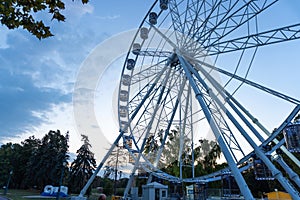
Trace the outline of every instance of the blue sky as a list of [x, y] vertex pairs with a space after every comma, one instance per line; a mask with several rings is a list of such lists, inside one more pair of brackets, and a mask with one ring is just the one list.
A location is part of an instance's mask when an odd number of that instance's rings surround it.
[[[92, 50], [101, 42], [115, 34], [134, 28], [140, 23], [141, 19], [150, 6], [151, 2], [143, 1], [132, 0], [128, 1], [114, 1], [110, 3], [97, 1], [91, 1], [88, 5], [83, 5], [78, 1], [71, 2], [67, 1], [66, 8], [64, 12], [67, 21], [62, 23], [52, 22], [45, 22], [50, 25], [55, 36], [44, 40], [40, 41], [22, 29], [12, 30], [8, 30], [5, 26], [0, 26], [0, 60], [1, 64], [0, 69], [0, 125], [1, 129], [0, 134], [0, 143], [4, 143], [10, 141], [20, 141], [30, 135], [35, 135], [40, 138], [51, 129], [60, 129], [63, 133], [70, 129], [70, 132], [76, 132], [72, 118], [72, 99], [74, 84], [79, 69], [82, 63]], [[75, 141], [80, 139], [77, 133], [73, 135]], [[78, 144], [73, 150], [77, 148]]]
[[[66, 9], [64, 12], [67, 19], [65, 23], [49, 22], [55, 35], [54, 37], [40, 41], [22, 29], [10, 30], [0, 25], [0, 128], [0, 143], [13, 142], [18, 142], [29, 136], [34, 135], [39, 138], [49, 131], [58, 129], [64, 132], [70, 131], [71, 135], [70, 139], [71, 145], [70, 150], [74, 152], [80, 147], [80, 135], [89, 133], [79, 133], [74, 121], [73, 104], [72, 100], [75, 82], [81, 67], [85, 60], [99, 44], [116, 34], [136, 28], [153, 2], [145, 0], [111, 1], [100, 1], [92, 0], [89, 4], [83, 5], [78, 1], [71, 2], [67, 1]], [[267, 63], [269, 67], [265, 69], [253, 69], [252, 79], [268, 86], [273, 86], [283, 92], [287, 91], [293, 97], [300, 98], [297, 83], [300, 72], [299, 60], [300, 42], [290, 44], [288, 43], [280, 47], [283, 51], [266, 50], [265, 55], [269, 61], [273, 56], [277, 65], [281, 64], [282, 68], [274, 68], [272, 63]], [[282, 0], [272, 7], [272, 11], [262, 20], [266, 28], [272, 28], [275, 24], [287, 25], [300, 22], [300, 2], [296, 0], [287, 1]], [[250, 109], [256, 105], [266, 106], [259, 100], [252, 97], [251, 101], [257, 103], [249, 104]], [[263, 55], [257, 63], [264, 65]], [[110, 115], [109, 110], [105, 110], [102, 116]], [[92, 141], [94, 147], [102, 141]], [[241, 101], [249, 102], [246, 97], [242, 96]], [[116, 82], [116, 78], [104, 80]], [[291, 67], [292, 75], [286, 67]], [[283, 75], [279, 80], [278, 73]], [[264, 119], [265, 123], [269, 121]], [[279, 59], [281, 55], [283, 59]]]

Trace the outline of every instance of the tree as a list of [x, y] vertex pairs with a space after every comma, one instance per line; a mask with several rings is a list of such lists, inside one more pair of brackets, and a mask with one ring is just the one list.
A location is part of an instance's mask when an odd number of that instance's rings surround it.
[[48, 134], [43, 137], [41, 143], [36, 151], [32, 155], [27, 168], [28, 169], [27, 174], [28, 182], [35, 185], [40, 189], [44, 188], [45, 185], [59, 185], [60, 176], [61, 176], [63, 165], [68, 159], [67, 150], [68, 152], [68, 138], [69, 136], [67, 132], [66, 136], [61, 134], [59, 130], [55, 131], [50, 130]]
[[40, 145], [40, 141], [32, 136], [20, 144], [16, 144], [8, 143], [1, 146], [0, 151], [0, 177], [0, 185], [4, 185], [8, 177], [10, 172], [14, 172], [11, 177], [10, 188], [18, 188], [16, 189], [23, 188], [21, 189], [27, 188], [27, 184], [26, 180], [32, 178], [26, 178], [27, 165], [33, 153], [38, 147]]
[[0, 172], [0, 185], [5, 185], [7, 181], [7, 179], [10, 173], [12, 173], [11, 177], [10, 188], [19, 188], [24, 187], [25, 183], [24, 181], [25, 177], [26, 167], [27, 163], [30, 158], [31, 155], [27, 155], [27, 153], [26, 149], [22, 145], [15, 143], [16, 144], [8, 143], [6, 144], [1, 146], [0, 151], [0, 161], [1, 165]]
[[122, 146], [116, 145], [115, 149], [113, 150], [108, 158], [104, 167], [104, 177], [107, 178], [116, 179], [120, 179], [122, 175], [122, 171], [120, 170], [128, 161], [129, 156], [130, 156], [127, 150]]
[[[88, 136], [84, 135], [80, 135], [82, 136], [83, 145], [77, 150], [77, 156], [76, 158], [71, 164], [70, 170], [69, 185], [70, 190], [75, 193], [79, 193], [80, 191], [92, 175], [97, 165], [96, 164], [96, 160], [94, 159], [94, 155], [95, 154], [90, 151], [91, 145], [89, 142]], [[90, 194], [91, 189], [89, 188], [86, 194]]]
[[7, 180], [10, 172], [11, 171], [13, 170], [12, 162], [13, 154], [13, 145], [12, 143], [8, 143], [6, 144], [1, 146], [0, 151], [0, 185], [1, 187], [6, 185]]
[[[219, 145], [214, 141], [210, 141], [208, 146], [206, 147], [210, 150], [206, 153], [208, 154], [204, 154], [204, 158], [203, 159], [199, 161], [203, 166], [204, 169], [209, 173], [211, 173], [216, 168], [217, 164], [217, 159], [219, 159], [221, 155], [221, 149]], [[203, 142], [199, 149], [203, 149], [201, 146], [203, 146], [204, 142]], [[206, 140], [202, 140], [204, 141], [208, 141]]]
[[27, 162], [28, 161], [30, 157], [26, 157], [23, 150], [24, 150], [22, 145], [18, 144], [13, 144], [12, 147], [12, 156], [10, 160], [12, 168], [11, 171], [13, 173], [11, 178], [10, 187], [17, 188], [19, 188], [24, 185], [23, 184], [24, 179], [25, 175], [26, 168], [22, 166], [26, 166]]
[[116, 145], [114, 149], [111, 153], [106, 162], [104, 168], [104, 172], [103, 177], [105, 178], [109, 178], [114, 180], [114, 184], [113, 189], [114, 187], [113, 194], [116, 195], [118, 191], [117, 190], [118, 183], [119, 181], [122, 177], [123, 172], [122, 169], [124, 166], [128, 161], [130, 156], [126, 148], [123, 146]]
[[[184, 136], [180, 136], [180, 132], [179, 128], [175, 128], [177, 129], [173, 129], [169, 132], [165, 142], [164, 148], [160, 157], [159, 163], [158, 167], [162, 168], [162, 170], [172, 175], [176, 176], [180, 176], [180, 165], [178, 155], [180, 150], [181, 138], [183, 143], [181, 155], [182, 175], [183, 178], [190, 177], [192, 176], [192, 171], [190, 166], [192, 163], [192, 153], [194, 153], [195, 176], [198, 176], [210, 173], [219, 170], [221, 165], [218, 164], [217, 161], [220, 157], [222, 152], [217, 142], [205, 139], [200, 139], [200, 145], [195, 147], [192, 152], [192, 147], [187, 144], [191, 144], [191, 139]], [[143, 153], [146, 154], [148, 159], [152, 162], [154, 161], [157, 155], [159, 149], [162, 145], [165, 130], [159, 130], [158, 134], [150, 134], [146, 141], [145, 146]]]
[[[6, 1], [0, 1], [0, 19], [1, 23], [10, 29], [21, 28], [25, 29], [29, 32], [34, 35], [39, 39], [47, 38], [54, 35], [50, 32], [50, 27], [45, 25], [43, 21], [37, 19], [38, 13], [49, 13], [53, 19], [50, 20], [65, 21], [65, 16], [61, 13], [65, 8], [65, 3], [60, 0], [8, 0]], [[81, 0], [83, 4], [87, 4], [89, 0]]]
[[19, 185], [16, 188], [27, 189], [28, 185], [31, 183], [26, 181], [31, 180], [31, 178], [27, 178], [26, 176], [27, 170], [29, 166], [31, 158], [40, 146], [41, 144], [41, 140], [34, 137], [35, 136], [31, 136], [20, 143], [22, 147], [20, 151], [21, 151], [17, 156], [16, 154], [16, 158], [19, 162], [19, 167], [18, 165], [17, 169], [14, 169], [14, 174], [13, 178], [15, 178], [17, 182], [18, 181], [19, 181]]
[[[167, 165], [175, 163], [179, 164], [178, 161], [178, 157], [180, 149], [181, 142], [183, 143], [181, 155], [183, 160], [188, 161], [186, 160], [187, 156], [187, 153], [191, 150], [190, 146], [186, 145], [190, 143], [190, 139], [184, 135], [181, 139], [179, 128], [175, 129], [172, 129], [168, 134], [166, 138], [166, 141], [164, 143], [165, 131], [163, 130], [159, 130], [158, 133], [154, 134], [150, 134], [146, 141], [145, 146], [143, 153], [146, 155], [147, 159], [153, 162], [157, 159], [157, 155], [160, 150], [161, 154], [159, 158], [158, 167], [162, 168]], [[162, 147], [163, 141], [164, 145]], [[182, 139], [183, 141], [180, 140]]]

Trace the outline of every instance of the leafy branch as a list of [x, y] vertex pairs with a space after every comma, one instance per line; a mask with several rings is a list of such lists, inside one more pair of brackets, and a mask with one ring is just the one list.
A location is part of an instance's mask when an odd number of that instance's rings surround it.
[[[1, 24], [5, 26], [10, 29], [22, 28], [25, 29], [39, 39], [47, 38], [53, 36], [49, 26], [45, 25], [43, 21], [36, 19], [37, 13], [43, 12], [47, 12], [51, 15], [51, 20], [65, 21], [66, 17], [61, 13], [65, 8], [65, 3], [60, 0], [7, 0], [5, 1], [1, 1], [0, 6], [0, 18]], [[89, 0], [80, 0], [84, 4], [88, 3]]]

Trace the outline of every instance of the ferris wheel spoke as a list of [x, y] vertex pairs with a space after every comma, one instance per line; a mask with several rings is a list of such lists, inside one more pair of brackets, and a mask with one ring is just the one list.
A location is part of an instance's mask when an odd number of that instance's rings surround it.
[[300, 24], [296, 24], [294, 25], [288, 26], [255, 34], [243, 37], [217, 43], [202, 47], [205, 49], [209, 49], [208, 53], [205, 55], [214, 55], [236, 51], [267, 45], [271, 44], [284, 42], [293, 40], [298, 39], [300, 38]]
[[234, 174], [236, 180], [243, 194], [250, 198], [253, 198], [251, 193], [247, 186], [245, 181], [241, 174], [231, 153], [230, 150], [227, 145], [222, 136], [221, 130], [218, 127], [213, 117], [211, 112], [202, 98], [202, 94], [199, 89], [198, 86], [192, 76], [191, 68], [184, 58], [180, 56], [178, 56], [179, 59], [181, 64], [192, 87], [196, 95], [196, 97], [199, 103], [203, 109], [207, 120], [210, 125], [215, 136], [221, 148], [233, 174]]
[[[192, 108], [188, 106], [193, 103], [190, 100], [191, 87], [188, 87], [187, 97], [184, 101], [182, 98], [181, 103], [182, 101], [181, 105], [182, 109], [180, 111], [180, 117], [181, 115], [183, 116], [179, 118], [181, 119], [180, 121], [184, 121], [182, 123], [180, 122], [179, 128], [180, 138], [179, 152], [178, 159], [180, 161], [180, 165], [182, 165], [182, 162], [186, 162], [188, 164], [191, 164], [192, 167], [193, 165], [182, 159], [182, 155], [185, 153], [188, 153], [188, 151], [187, 147], [193, 149], [193, 136], [192, 127], [189, 128], [189, 123], [191, 127], [192, 125], [191, 121], [192, 119], [188, 117], [189, 112], [193, 109]], [[180, 172], [180, 178], [182, 178], [182, 169]], [[192, 169], [193, 177], [194, 175], [194, 169]]]
[[[140, 110], [145, 103], [148, 98], [155, 88], [155, 87], [167, 69], [167, 67], [169, 64], [168, 62], [161, 70], [158, 74], [156, 74], [155, 78], [152, 84], [146, 84], [144, 88], [144, 89], [147, 88], [147, 90], [145, 90], [144, 94], [140, 93], [139, 94], [141, 95], [137, 95], [134, 97], [137, 97], [139, 103], [136, 104], [136, 106], [132, 106], [128, 108], [133, 110], [129, 111], [129, 113], [131, 113], [128, 123], [125, 123], [123, 127], [121, 127], [121, 130], [126, 130], [131, 122], [138, 114]], [[133, 101], [134, 103], [134, 100]]]
[[[248, 110], [247, 110], [232, 96], [229, 95], [231, 94], [226, 94], [231, 97], [230, 98], [230, 99], [241, 111], [253, 121], [253, 123], [257, 125], [267, 136], [271, 136], [272, 133], [267, 130], [259, 121], [259, 120], [252, 115], [251, 114]], [[295, 163], [298, 168], [300, 168], [300, 162], [297, 157], [295, 157], [292, 153], [288, 151], [286, 147], [282, 145], [282, 147], [280, 144], [280, 149]], [[280, 143], [279, 142], [275, 137], [274, 140], [273, 140], [276, 145]], [[294, 111], [293, 113], [297, 113], [299, 110], [299, 106], [296, 106], [296, 112]]]
[[266, 144], [274, 140], [278, 134], [280, 134], [283, 130], [288, 124], [289, 123], [292, 121], [299, 112], [300, 110], [300, 104], [298, 104], [293, 110], [283, 123], [276, 129], [268, 139], [266, 139], [264, 143]]
[[[295, 189], [276, 167], [273, 164], [260, 148], [254, 141], [247, 133], [245, 130], [235, 118], [226, 108], [222, 102], [220, 102], [220, 100], [214, 96], [214, 94], [211, 89], [207, 88], [207, 90], [214, 99], [216, 103], [228, 117], [233, 123], [242, 135], [251, 146], [254, 150], [255, 154], [262, 160], [271, 171], [274, 176], [281, 184], [291, 195], [294, 198], [298, 197], [299, 194]], [[201, 79], [197, 72], [194, 68], [190, 66], [189, 68], [193, 74], [198, 75], [196, 78]], [[187, 66], [189, 66], [188, 63]]]
[[[200, 67], [201, 71], [210, 81], [215, 87], [216, 88], [218, 88], [219, 93], [224, 95], [227, 100], [228, 105], [229, 104], [242, 120], [262, 143], [262, 147], [263, 146], [267, 145], [270, 141], [271, 137], [265, 141], [264, 139], [253, 126], [236, 107], [237, 105], [239, 109], [240, 109], [248, 116], [249, 116], [253, 123], [258, 125], [258, 127], [262, 129], [267, 136], [268, 136], [272, 135], [259, 123], [257, 119], [252, 116], [240, 103], [217, 83], [204, 69]], [[286, 149], [282, 144], [284, 143], [284, 140], [283, 140], [279, 142], [275, 137], [276, 133], [272, 138], [274, 138], [273, 142], [276, 144], [269, 153], [270, 154], [275, 150], [279, 148], [281, 148], [286, 155], [299, 167], [299, 160], [289, 152]], [[299, 183], [299, 177], [295, 175], [295, 172], [286, 165], [282, 158], [278, 158], [276, 159], [279, 163], [287, 172], [290, 176], [291, 177], [295, 177], [295, 180], [298, 185]], [[294, 111], [291, 113], [297, 113], [300, 109], [296, 107]], [[289, 121], [289, 119], [292, 119], [291, 116], [285, 121]], [[279, 128], [279, 130], [282, 130], [282, 128]], [[278, 133], [281, 132], [281, 131], [278, 131]]]
[[182, 0], [178, 2], [177, 2], [174, 0], [170, 0], [169, 3], [170, 14], [172, 19], [173, 28], [175, 31], [175, 35], [176, 39], [180, 44], [181, 39], [181, 35], [178, 35], [178, 33], [182, 33], [184, 25], [184, 22], [182, 20], [182, 15], [184, 15], [184, 13], [180, 13], [179, 8], [179, 6], [183, 6], [184, 1]]
[[207, 29], [206, 25], [211, 22], [209, 22], [210, 17], [211, 17], [216, 9], [221, 5], [222, 1], [210, 0], [212, 1], [202, 1], [201, 5], [193, 8], [194, 4], [190, 5], [187, 3], [186, 13], [188, 13], [186, 16], [185, 22], [186, 22], [187, 31], [186, 31], [181, 32], [183, 33], [185, 38], [183, 46], [186, 48], [194, 46], [187, 41], [190, 41], [192, 37], [193, 38], [200, 34], [199, 33], [199, 32], [203, 32]]
[[[141, 108], [141, 113], [139, 113], [139, 117], [135, 122], [135, 123], [130, 125], [131, 130], [130, 132], [131, 134], [135, 133], [135, 137], [137, 137], [137, 139], [135, 143], [137, 145], [135, 145], [138, 152], [142, 151], [138, 147], [137, 143], [138, 143], [143, 139], [147, 132], [147, 126], [152, 117], [151, 113], [148, 112], [148, 108], [149, 110], [153, 108], [150, 102], [153, 101], [154, 101], [155, 95], [158, 91], [158, 89], [156, 89], [154, 93], [152, 95], [147, 101], [147, 104], [143, 106], [142, 110]], [[138, 106], [140, 105], [138, 104], [137, 104]]]
[[[144, 102], [148, 102], [148, 104], [144, 106], [142, 112], [141, 116], [136, 123], [132, 128], [133, 133], [134, 132], [139, 132], [140, 137], [144, 136], [145, 132], [146, 131], [141, 131], [148, 129], [145, 127], [149, 126], [151, 127], [154, 119], [156, 120], [167, 121], [167, 119], [161, 118], [162, 114], [157, 114], [157, 115], [153, 113], [155, 110], [155, 113], [159, 113], [158, 108], [159, 110], [159, 107], [165, 107], [165, 109], [160, 109], [160, 113], [165, 112], [164, 117], [168, 116], [169, 115], [166, 110], [167, 106], [163, 103], [167, 101], [167, 97], [169, 96], [169, 100], [168, 101], [172, 101], [172, 98], [169, 93], [172, 88], [172, 87], [176, 87], [176, 84], [172, 84], [169, 86], [170, 83], [173, 83], [177, 81], [173, 79], [178, 79], [173, 73], [170, 77], [170, 75], [165, 75], [165, 76], [162, 81], [161, 79], [162, 85], [156, 88], [154, 92], [149, 95], [149, 100]], [[140, 98], [139, 94], [131, 100], [130, 99], [130, 104], [135, 105], [134, 107], [138, 107], [138, 103]], [[163, 85], [167, 84], [169, 88], [168, 90], [164, 89], [167, 86], [163, 86]], [[170, 67], [168, 71], [168, 74], [172, 71]], [[145, 91], [142, 91], [138, 93], [142, 93], [145, 93]], [[167, 102], [168, 105], [171, 102]], [[172, 72], [175, 73], [175, 70]], [[135, 100], [137, 103], [134, 103]], [[152, 131], [155, 132], [156, 130]], [[158, 107], [159, 104], [160, 106]]]
[[162, 33], [159, 29], [152, 25], [151, 28], [153, 28], [153, 30], [154, 30], [168, 43], [173, 49], [177, 49], [178, 47], [178, 45], [174, 44], [176, 43], [172, 41], [166, 34]]
[[[146, 126], [147, 127], [144, 127], [145, 132], [144, 130], [143, 140], [141, 146], [139, 150], [139, 153], [135, 161], [134, 167], [132, 171], [132, 173], [130, 178], [131, 180], [133, 176], [138, 167], [138, 165], [142, 156], [142, 151], [143, 153], [146, 143], [147, 139], [149, 136], [152, 129], [152, 126], [155, 120], [155, 117], [159, 109], [159, 106], [163, 97], [167, 82], [168, 82], [171, 71], [171, 68], [169, 68], [162, 82], [162, 84], [161, 91], [159, 92], [156, 104], [154, 104], [154, 109], [152, 115], [148, 118], [151, 120], [147, 120], [148, 122]], [[126, 187], [126, 190], [129, 190], [129, 188], [127, 189]], [[149, 102], [148, 106], [150, 104]]]
[[[187, 37], [193, 33], [196, 26], [194, 25], [198, 23], [198, 15], [199, 11], [198, 10], [202, 8], [204, 5], [206, 1], [196, 1], [192, 0], [187, 2], [186, 9], [184, 29], [185, 30], [187, 29], [188, 33], [183, 37]], [[186, 32], [184, 31], [183, 31], [184, 34]], [[200, 22], [202, 21], [201, 19]], [[192, 2], [190, 3], [188, 2]]]
[[172, 55], [172, 52], [168, 51], [164, 51], [148, 50], [140, 50], [134, 53], [139, 56], [159, 57], [168, 57]]
[[202, 25], [209, 21], [209, 16], [213, 14], [213, 13], [222, 2], [223, 1], [215, 0], [200, 1], [190, 0], [186, 2], [186, 6], [180, 5], [183, 2], [176, 3], [176, 1], [171, 1], [170, 3], [172, 8], [170, 11], [172, 18], [174, 26], [174, 31], [176, 35], [178, 46], [188, 48], [190, 48], [194, 45], [187, 45], [187, 41], [189, 41], [192, 35], [195, 35], [200, 30], [199, 26], [206, 28]]
[[[268, 8], [276, 2], [279, 0], [266, 0], [257, 2], [256, 0], [251, 0], [246, 3], [242, 5], [239, 8], [235, 8], [235, 6], [240, 4], [234, 4], [230, 9], [226, 15], [212, 27], [209, 31], [202, 35], [201, 34], [201, 38], [198, 38], [194, 41], [199, 42], [198, 40], [201, 39], [200, 46], [206, 46], [213, 45], [219, 41], [221, 41], [223, 38], [239, 28], [240, 27], [251, 20], [259, 14]], [[230, 14], [228, 14], [232, 11], [234, 13]], [[247, 32], [250, 32], [249, 28]]]
[[183, 84], [182, 84], [179, 92], [174, 106], [171, 112], [172, 113], [170, 119], [168, 120], [168, 124], [164, 132], [164, 134], [163, 138], [162, 143], [158, 150], [156, 160], [155, 158], [154, 166], [157, 166], [163, 150], [164, 149], [164, 145], [166, 142], [167, 138], [169, 135], [169, 133], [171, 126], [173, 123], [174, 118], [177, 111], [177, 110], [184, 87], [185, 87], [186, 79], [185, 79]]
[[[168, 111], [164, 110], [167, 108], [166, 104], [170, 104], [171, 103], [166, 101], [168, 95], [169, 96], [171, 92], [172, 88], [173, 87], [177, 87], [173, 85], [175, 84], [169, 84], [167, 92], [162, 92], [161, 95], [165, 93], [162, 103], [160, 107], [165, 107], [163, 110], [162, 108], [159, 115], [158, 115], [156, 120], [168, 122], [166, 126], [167, 126], [166, 130], [163, 132], [165, 132], [165, 136], [168, 136], [168, 131], [169, 133], [170, 128], [173, 123], [174, 113], [175, 115], [178, 105], [176, 102], [170, 113], [166, 113], [168, 112]], [[155, 161], [153, 165], [149, 161], [145, 156], [144, 158], [150, 165], [148, 166], [152, 166], [152, 167], [156, 172], [157, 170], [158, 160], [161, 160], [161, 153], [158, 149], [158, 152], [156, 158], [157, 162]], [[172, 99], [177, 99], [177, 102], [179, 97], [177, 95], [176, 98], [171, 96], [169, 101], [173, 101]], [[161, 118], [163, 112], [164, 112], [167, 114], [165, 114], [163, 118]], [[158, 130], [156, 129], [153, 133], [157, 132]], [[179, 92], [179, 96], [181, 96], [181, 92]], [[174, 82], [170, 80], [169, 80], [169, 82]], [[160, 145], [161, 148], [164, 145]], [[151, 180], [150, 176], [149, 179], [150, 180]], [[174, 74], [173, 76], [170, 77], [174, 77]], [[170, 116], [170, 118], [167, 117]], [[150, 126], [152, 125], [150, 124], [149, 124]], [[170, 107], [169, 109], [171, 109]]]
[[[164, 110], [162, 109], [161, 108], [159, 112], [157, 107], [161, 107], [163, 104], [168, 93], [164, 94], [164, 87], [161, 87], [156, 89], [156, 93], [153, 93], [152, 97], [149, 100], [147, 105], [143, 109], [143, 113], [139, 116], [141, 116], [132, 128], [132, 132], [137, 133], [138, 133], [139, 137], [144, 138], [147, 133], [148, 128], [146, 127], [152, 127], [154, 120], [165, 120], [165, 119], [161, 117]], [[155, 112], [159, 113], [160, 111], [160, 114], [154, 115], [152, 111], [154, 110], [158, 110]], [[154, 130], [151, 131], [155, 134], [156, 130], [157, 132], [157, 127], [154, 127]], [[159, 102], [157, 101], [161, 101], [161, 103]], [[156, 102], [155, 104], [153, 103]]]
[[225, 99], [224, 95], [222, 98], [216, 96], [213, 91], [209, 88], [206, 82], [200, 76], [198, 72], [193, 67], [189, 65], [187, 66], [190, 66], [190, 70], [195, 77], [196, 81], [194, 82], [200, 82], [197, 84], [203, 85], [203, 86], [207, 92], [208, 90], [208, 95], [210, 96], [211, 100], [212, 103], [210, 104], [209, 108], [213, 117], [221, 131], [222, 134], [221, 134], [230, 150], [232, 155], [237, 163], [237, 159], [235, 155], [234, 151], [238, 151], [242, 153], [243, 157], [245, 155], [241, 147], [237, 141], [231, 129], [225, 119], [224, 114], [228, 115], [229, 119], [236, 125], [238, 125], [237, 121], [233, 118], [229, 111], [224, 107]]
[[[219, 72], [225, 75], [233, 78], [236, 80], [240, 81], [258, 89], [268, 93], [277, 97], [285, 100], [294, 104], [300, 104], [300, 100], [294, 98], [269, 88], [244, 78], [239, 76], [235, 74], [233, 74], [225, 70], [212, 65], [206, 62], [205, 62], [198, 60], [193, 60], [198, 63], [200, 63], [199, 64], [214, 70]], [[197, 67], [196, 65], [195, 67]]]
[[138, 84], [139, 82], [144, 80], [148, 80], [149, 83], [151, 83], [155, 82], [155, 80], [160, 71], [164, 69], [166, 65], [165, 63], [168, 63], [168, 59], [164, 59], [157, 63], [149, 66], [147, 66], [147, 68], [140, 69], [139, 71], [133, 74], [132, 75], [130, 79], [131, 80], [131, 84], [134, 85]]
[[[188, 45], [195, 46], [194, 49], [198, 54], [204, 50], [208, 53], [210, 50], [209, 46], [215, 46], [216, 49], [219, 46], [213, 44], [217, 43], [232, 32], [236, 30], [243, 25], [251, 20], [259, 14], [275, 3], [277, 0], [270, 1], [266, 0], [262, 3], [261, 1], [258, 6], [257, 1], [253, 0], [248, 2], [241, 5], [240, 1], [236, 1], [233, 3], [230, 1], [229, 5], [225, 7], [223, 2], [221, 10], [222, 9], [227, 12], [221, 12], [220, 10], [208, 20], [207, 26], [210, 26], [205, 30], [199, 31], [195, 36], [190, 38]], [[248, 34], [250, 33], [249, 26], [248, 29]]]
[[[217, 34], [218, 34], [214, 29], [218, 20], [222, 19], [222, 15], [226, 15], [224, 17], [228, 14], [228, 10], [229, 11], [237, 4], [238, 0], [234, 3], [230, 1], [226, 0], [222, 0], [214, 3], [210, 10], [210, 14], [206, 14], [206, 10], [201, 12], [201, 10], [198, 10], [195, 15], [194, 20], [195, 21], [192, 25], [187, 35], [189, 39], [185, 42], [185, 46], [196, 46], [199, 44], [197, 43], [202, 43], [204, 36], [212, 31], [213, 31]], [[229, 3], [228, 8], [224, 5], [225, 3]], [[202, 22], [199, 24], [195, 23], [197, 22]], [[208, 7], [204, 7], [205, 9]], [[226, 10], [227, 12], [223, 11]], [[197, 39], [197, 41], [194, 40]], [[205, 2], [207, 1], [202, 1]]]

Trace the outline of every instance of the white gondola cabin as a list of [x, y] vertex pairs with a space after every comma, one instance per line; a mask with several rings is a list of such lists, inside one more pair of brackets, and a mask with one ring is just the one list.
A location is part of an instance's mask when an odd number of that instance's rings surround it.
[[140, 30], [140, 35], [141, 39], [145, 40], [148, 39], [148, 32], [149, 34], [148, 28], [144, 27], [143, 26]]
[[141, 45], [138, 43], [134, 43], [132, 47], [132, 53], [136, 55], [139, 54], [139, 53], [141, 49]]
[[120, 117], [124, 117], [124, 118], [128, 116], [127, 106], [120, 106], [119, 109], [119, 113]]
[[155, 12], [151, 12], [149, 15], [149, 23], [153, 25], [156, 25], [157, 23], [157, 19], [158, 17], [156, 13]]
[[130, 85], [131, 77], [130, 75], [126, 74], [124, 74], [122, 78], [122, 84], [125, 86], [129, 86]]
[[129, 123], [126, 121], [120, 121], [120, 126], [122, 127], [120, 127], [123, 132], [124, 130], [124, 133], [127, 133], [128, 131], [128, 127]]
[[135, 60], [131, 59], [128, 59], [127, 62], [127, 69], [130, 70], [134, 69], [135, 64]]
[[119, 94], [119, 97], [120, 101], [127, 102], [128, 100], [128, 91], [124, 90], [121, 90]]
[[168, 8], [168, 0], [160, 0], [160, 8], [163, 10], [167, 10]]

